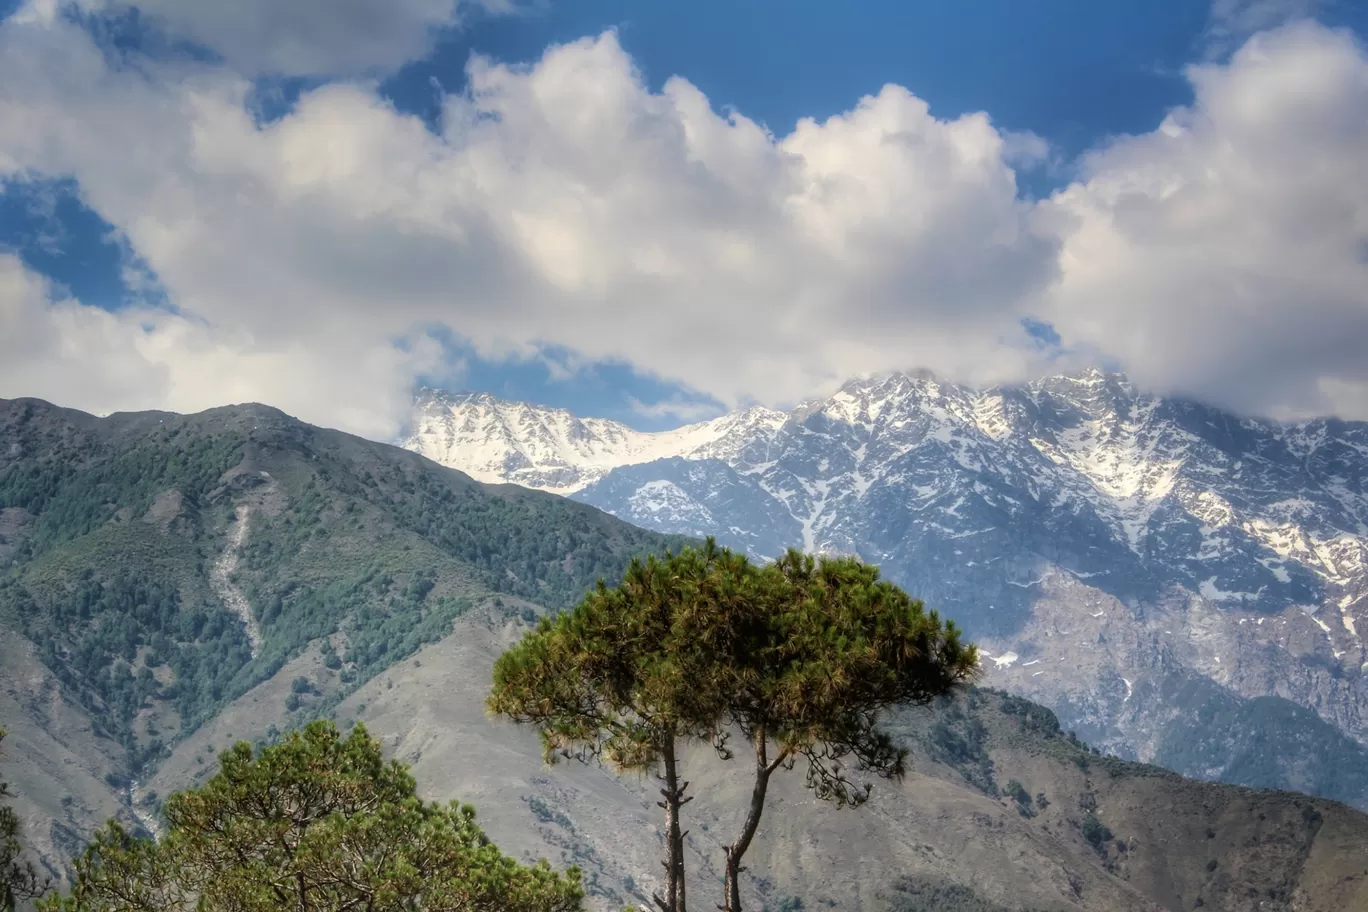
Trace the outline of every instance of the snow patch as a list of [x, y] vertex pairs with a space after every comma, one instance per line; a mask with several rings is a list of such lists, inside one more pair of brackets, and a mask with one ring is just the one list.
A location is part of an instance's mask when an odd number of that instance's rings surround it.
[[1009, 651], [1000, 656], [992, 658], [997, 668], [1008, 668], [1020, 659], [1019, 655], [1013, 651]]
[[1239, 601], [1247, 599], [1258, 599], [1263, 593], [1266, 587], [1260, 587], [1258, 591], [1252, 593], [1243, 591], [1225, 591], [1216, 586], [1216, 576], [1212, 576], [1202, 582], [1199, 586], [1199, 592], [1206, 600], [1215, 602], [1234, 601]]

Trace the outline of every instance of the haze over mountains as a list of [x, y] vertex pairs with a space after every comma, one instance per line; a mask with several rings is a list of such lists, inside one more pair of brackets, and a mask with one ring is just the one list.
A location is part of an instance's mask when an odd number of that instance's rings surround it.
[[[1365, 804], [1368, 796], [1363, 744], [1368, 738], [1368, 658], [1360, 631], [1368, 631], [1368, 424], [1326, 419], [1287, 424], [1232, 415], [1194, 402], [1146, 395], [1119, 375], [1094, 370], [1014, 388], [973, 391], [923, 375], [896, 374], [851, 382], [831, 396], [784, 413], [755, 408], [665, 433], [640, 433], [613, 422], [476, 394], [420, 393], [407, 447], [487, 482], [507, 481], [568, 495], [648, 529], [692, 536], [711, 534], [760, 558], [790, 547], [858, 554], [881, 565], [891, 578], [962, 623], [985, 648], [990, 682], [1050, 705], [1080, 735], [1119, 754], [1159, 762], [1193, 775], [1306, 789]], [[1268, 759], [1274, 742], [1300, 758], [1291, 764]]]

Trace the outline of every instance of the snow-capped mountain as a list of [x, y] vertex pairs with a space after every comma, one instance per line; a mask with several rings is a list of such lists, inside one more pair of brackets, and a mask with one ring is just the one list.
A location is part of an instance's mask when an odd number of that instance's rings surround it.
[[726, 458], [742, 448], [758, 432], [779, 427], [787, 418], [786, 414], [757, 407], [668, 432], [646, 433], [607, 419], [578, 417], [566, 410], [512, 402], [481, 393], [454, 394], [425, 388], [416, 397], [412, 434], [401, 444], [442, 464], [453, 466], [484, 483], [512, 483], [562, 494], [574, 492], [603, 477], [614, 468], [675, 456]]
[[897, 374], [851, 382], [832, 396], [785, 413], [753, 409], [665, 433], [645, 434], [616, 423], [484, 396], [423, 392], [408, 447], [484, 481], [508, 481], [563, 493], [653, 530], [708, 536], [762, 557], [791, 546], [859, 555], [882, 566], [887, 576], [955, 618], [983, 645], [991, 681], [1044, 701], [1097, 742], [1147, 760], [1163, 754], [1162, 691], [1190, 675], [1240, 697], [1280, 696], [1301, 704], [1362, 741], [1368, 741], [1368, 658], [1360, 631], [1368, 632], [1368, 424], [1326, 420], [1287, 424], [1238, 417], [1194, 402], [1145, 395], [1121, 376], [1094, 370], [1011, 388], [972, 390], [920, 375]]

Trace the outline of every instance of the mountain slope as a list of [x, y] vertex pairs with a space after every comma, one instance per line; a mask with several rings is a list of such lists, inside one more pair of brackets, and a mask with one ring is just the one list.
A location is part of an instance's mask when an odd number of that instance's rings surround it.
[[[212, 774], [216, 753], [239, 739], [261, 742], [316, 715], [365, 720], [391, 753], [411, 762], [427, 795], [473, 801], [489, 834], [510, 851], [581, 864], [599, 909], [648, 896], [660, 867], [655, 782], [573, 765], [545, 768], [534, 733], [488, 720], [482, 708], [494, 658], [542, 612], [570, 602], [596, 575], [618, 576], [629, 555], [680, 542], [635, 529], [579, 503], [509, 486], [491, 489], [404, 451], [301, 424], [262, 406], [246, 406], [193, 416], [139, 415], [95, 419], [31, 401], [0, 404], [0, 487], [6, 512], [6, 578], [0, 594], [0, 713], [13, 733], [4, 767], [33, 843], [54, 871], [109, 814], [155, 832], [159, 798]], [[879, 783], [870, 807], [846, 813], [812, 803], [795, 772], [777, 783], [751, 858], [753, 908], [919, 909], [948, 898], [986, 909], [1145, 910], [1203, 907], [1241, 912], [1275, 901], [1315, 912], [1361, 907], [1368, 899], [1361, 848], [1368, 840], [1368, 818], [1330, 802], [1185, 781], [1157, 770], [1100, 758], [1063, 733], [1047, 710], [987, 691], [893, 720], [915, 760], [905, 783]], [[747, 786], [742, 768], [693, 751], [683, 761], [699, 799], [690, 805], [692, 892], [704, 903], [715, 894], [721, 846], [737, 825]]]
[[[239, 406], [186, 416], [147, 412], [99, 419], [32, 400], [0, 401], [0, 510], [4, 518], [0, 584], [0, 712], [13, 737], [7, 742], [28, 830], [50, 858], [79, 843], [98, 821], [116, 812], [132, 822], [156, 805], [146, 786], [178, 745], [243, 694], [274, 681], [282, 689], [276, 706], [258, 711], [284, 727], [328, 711], [350, 692], [421, 646], [447, 635], [456, 616], [495, 596], [530, 596], [555, 609], [572, 603], [601, 576], [617, 578], [630, 557], [680, 542], [629, 526], [585, 505], [515, 487], [489, 488], [401, 449], [309, 426], [263, 406]], [[291, 668], [312, 655], [330, 672], [326, 685], [294, 688]], [[53, 768], [44, 759], [61, 756], [68, 762]]]
[[[1191, 402], [1147, 396], [1116, 375], [1093, 371], [1013, 388], [975, 391], [922, 376], [894, 375], [852, 382], [829, 398], [756, 421], [742, 413], [650, 438], [651, 445], [598, 450], [592, 462], [580, 460], [559, 433], [571, 419], [540, 420], [544, 410], [480, 397], [424, 397], [414, 422], [428, 430], [408, 443], [461, 469], [477, 451], [483, 472], [537, 486], [536, 453], [561, 453], [555, 489], [649, 529], [695, 536], [709, 534], [761, 557], [791, 546], [856, 554], [880, 564], [888, 576], [962, 623], [986, 647], [992, 682], [1056, 708], [1065, 722], [1117, 754], [1154, 760], [1172, 709], [1160, 697], [1194, 674], [1232, 699], [1275, 697], [1312, 710], [1320, 720], [1283, 712], [1285, 744], [1331, 744], [1337, 727], [1361, 746], [1368, 738], [1368, 653], [1360, 633], [1368, 620], [1368, 424], [1325, 420], [1286, 425], [1237, 417]], [[1191, 764], [1184, 772], [1241, 778], [1238, 762]], [[1362, 791], [1345, 792], [1332, 769], [1319, 777], [1316, 789], [1363, 803]], [[1357, 746], [1338, 744], [1336, 767], [1365, 762]], [[722, 443], [695, 445], [724, 424], [731, 431]], [[499, 453], [517, 450], [516, 468], [500, 469]]]
[[[1368, 905], [1368, 870], [1361, 849], [1368, 841], [1368, 816], [1324, 800], [1189, 781], [1159, 770], [1098, 756], [1063, 733], [1048, 710], [1002, 693], [977, 690], [952, 703], [895, 717], [892, 727], [912, 752], [911, 772], [902, 783], [878, 781], [867, 808], [840, 811], [807, 797], [801, 768], [777, 777], [747, 866], [754, 877], [747, 908], [835, 908], [852, 910], [945, 909], [943, 905], [909, 905], [929, 891], [975, 895], [985, 910], [1085, 910], [1131, 912], [1201, 908], [1234, 912], [1281, 907], [1336, 912]], [[458, 617], [451, 636], [423, 648], [352, 694], [337, 709], [339, 720], [361, 719], [393, 755], [410, 763], [425, 795], [473, 802], [490, 837], [511, 854], [581, 865], [598, 909], [647, 902], [660, 870], [656, 784], [651, 777], [621, 776], [573, 762], [545, 767], [534, 732], [488, 719], [482, 706], [495, 657], [527, 629], [528, 606], [508, 598], [502, 608], [489, 602]], [[691, 897], [702, 907], [716, 902], [723, 846], [739, 826], [749, 792], [744, 763], [723, 764], [708, 752], [690, 751], [682, 762], [696, 799], [686, 809]], [[234, 738], [255, 738], [266, 728], [259, 709], [278, 697], [255, 691], [240, 698], [209, 726], [178, 747], [153, 785], [164, 791], [211, 772], [208, 742], [221, 749]], [[317, 663], [303, 672], [323, 682], [328, 672]]]

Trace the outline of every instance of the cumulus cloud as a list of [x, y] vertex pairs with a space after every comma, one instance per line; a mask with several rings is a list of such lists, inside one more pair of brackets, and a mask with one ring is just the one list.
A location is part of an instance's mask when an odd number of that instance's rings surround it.
[[164, 74], [149, 66], [115, 71], [78, 28], [56, 20], [3, 29], [0, 83], [24, 88], [0, 102], [0, 165], [11, 171], [76, 177], [87, 202], [126, 235], [176, 305], [221, 332], [242, 331], [261, 344], [323, 345], [331, 337], [380, 344], [419, 325], [441, 323], [471, 340], [484, 355], [507, 354], [538, 342], [564, 346], [591, 360], [621, 359], [725, 401], [801, 398], [868, 367], [921, 363], [958, 375], [1007, 376], [1028, 356], [1003, 341], [1020, 335], [1017, 310], [1054, 274], [1054, 245], [1030, 229], [1030, 207], [1018, 200], [1002, 137], [982, 114], [941, 122], [907, 91], [892, 86], [826, 122], [806, 121], [780, 140], [740, 115], [718, 115], [694, 86], [677, 79], [650, 93], [612, 33], [551, 50], [531, 69], [474, 62], [469, 94], [448, 98], [440, 136], [390, 108], [361, 86], [334, 83], [304, 95], [291, 115], [263, 128], [245, 110], [248, 83], [223, 68]]
[[[473, 61], [467, 93], [446, 98], [438, 131], [389, 107], [364, 85], [335, 81], [305, 94], [287, 116], [263, 126], [250, 115], [248, 65], [112, 64], [81, 29], [60, 17], [29, 16], [0, 26], [0, 175], [69, 178], [155, 276], [179, 316], [152, 313], [153, 344], [113, 317], [141, 360], [130, 370], [112, 344], [89, 355], [125, 382], [120, 403], [181, 408], [250, 397], [280, 405], [308, 419], [380, 435], [403, 419], [403, 388], [437, 356], [423, 328], [457, 333], [485, 357], [522, 356], [542, 345], [573, 353], [569, 362], [622, 361], [689, 389], [681, 401], [793, 403], [863, 372], [921, 366], [968, 383], [1026, 379], [1055, 355], [1022, 327], [1049, 320], [1065, 348], [1113, 356], [1144, 382], [1252, 408], [1328, 409], [1368, 417], [1363, 387], [1364, 251], [1368, 59], [1349, 37], [1307, 25], [1258, 37], [1226, 65], [1194, 68], [1195, 102], [1146, 135], [1124, 138], [1086, 157], [1078, 183], [1038, 204], [1019, 196], [1013, 167], [1049, 154], [1038, 138], [1000, 132], [984, 113], [940, 120], [910, 91], [890, 85], [841, 114], [776, 137], [740, 113], [718, 113], [698, 89], [679, 77], [650, 92], [612, 33], [550, 49], [531, 67]], [[7, 337], [41, 334], [74, 302], [27, 303], [25, 321], [3, 324]], [[87, 406], [78, 388], [42, 389], [11, 370], [0, 394], [28, 391]]]
[[[263, 344], [244, 333], [221, 332], [196, 320], [152, 308], [134, 308], [113, 313], [61, 296], [47, 280], [25, 269], [15, 256], [0, 253], [0, 388], [6, 397], [34, 396], [96, 413], [148, 409], [194, 412], [226, 403], [261, 401], [372, 437], [385, 438], [395, 434], [396, 420], [410, 404], [413, 373], [433, 368], [440, 351], [421, 339], [413, 346], [357, 346], [349, 339], [326, 340], [319, 346], [293, 343], [283, 345]], [[338, 371], [334, 358], [350, 357], [351, 371]]]
[[1193, 105], [1173, 111], [1153, 133], [1124, 138], [1084, 158], [1084, 179], [1056, 195], [1041, 211], [1063, 240], [1060, 283], [1047, 297], [1049, 316], [1068, 343], [1085, 344], [1112, 354], [1143, 384], [1184, 391], [1247, 411], [1292, 415], [1327, 412], [1368, 419], [1368, 56], [1350, 35], [1303, 23], [1253, 37], [1226, 65], [1195, 66], [1189, 74], [1196, 95]]

